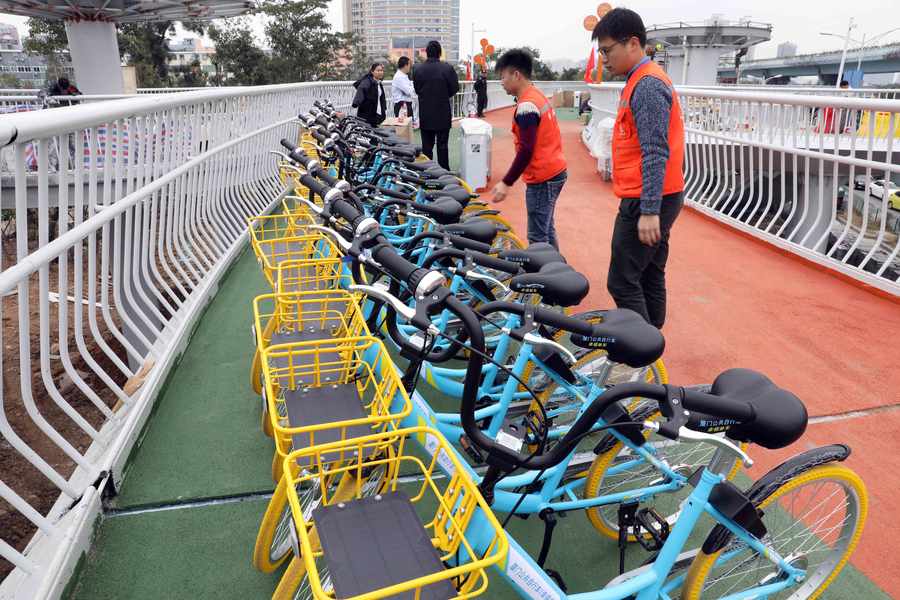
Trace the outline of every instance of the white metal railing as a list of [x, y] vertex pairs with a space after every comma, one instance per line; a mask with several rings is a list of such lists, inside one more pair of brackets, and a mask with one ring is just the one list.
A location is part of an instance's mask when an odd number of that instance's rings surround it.
[[[900, 214], [887, 208], [888, 194], [882, 200], [869, 193], [873, 182], [884, 179], [900, 180], [900, 100], [734, 91], [730, 89], [676, 87], [685, 122], [685, 202], [698, 210], [804, 258], [893, 294], [900, 294], [900, 242]], [[592, 85], [591, 103], [597, 121], [617, 113], [622, 84]]]
[[[0, 339], [4, 396], [0, 396], [0, 435], [4, 444], [39, 471], [59, 492], [52, 509], [46, 511], [46, 499], [32, 502], [13, 491], [21, 483], [0, 472], [0, 497], [33, 524], [37, 531], [24, 550], [7, 544], [7, 531], [0, 532], [0, 557], [17, 567], [0, 585], [0, 597], [42, 597], [70, 575], [100, 509], [97, 491], [109, 482], [115, 489], [122, 481], [127, 459], [165, 377], [186, 345], [192, 328], [227, 268], [248, 240], [246, 218], [267, 211], [283, 194], [275, 161], [267, 153], [283, 138], [297, 139], [296, 114], [318, 98], [347, 99], [347, 83], [217, 89], [126, 99], [0, 117], [0, 142], [13, 167], [3, 181], [3, 194], [14, 209], [15, 265], [0, 264], [0, 306], [15, 304], [18, 335]], [[16, 427], [36, 427], [53, 447], [54, 461], [18, 436], [9, 415], [20, 414]], [[124, 382], [149, 362], [155, 363], [136, 392], [126, 395]], [[58, 231], [49, 229], [51, 213], [59, 212]], [[81, 438], [89, 439], [89, 447], [78, 448]], [[33, 160], [36, 168], [15, 168]], [[37, 228], [37, 239], [29, 238], [29, 229]], [[64, 390], [60, 377], [72, 382]]]

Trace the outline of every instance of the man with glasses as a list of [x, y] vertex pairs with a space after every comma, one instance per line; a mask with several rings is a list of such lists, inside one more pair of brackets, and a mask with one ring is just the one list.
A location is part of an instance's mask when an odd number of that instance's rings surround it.
[[673, 85], [663, 70], [648, 57], [645, 51], [647, 40], [646, 30], [639, 14], [625, 8], [616, 8], [607, 13], [594, 28], [592, 40], [597, 43], [603, 66], [614, 76], [627, 75], [627, 82], [620, 98], [613, 137], [613, 190], [621, 201], [614, 228], [607, 289], [619, 308], [628, 308], [642, 315], [649, 323], [661, 329], [665, 321], [666, 306], [665, 267], [669, 252], [669, 233], [683, 205], [684, 123], [679, 103]]

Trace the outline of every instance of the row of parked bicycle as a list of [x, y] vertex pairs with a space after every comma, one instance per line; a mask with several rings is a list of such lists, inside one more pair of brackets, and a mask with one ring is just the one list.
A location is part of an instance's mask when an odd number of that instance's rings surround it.
[[[276, 441], [271, 474], [277, 485], [259, 533], [253, 559], [258, 570], [271, 573], [288, 560], [275, 598], [470, 598], [502, 583], [484, 572], [490, 566], [523, 597], [540, 599], [815, 598], [828, 586], [854, 549], [866, 519], [867, 496], [860, 478], [842, 464], [851, 450], [840, 443], [800, 453], [748, 485], [733, 483], [741, 465], [753, 465], [748, 450], [779, 449], [801, 439], [808, 422], [803, 402], [761, 374], [744, 368], [725, 371], [710, 385], [672, 386], [661, 359], [665, 345], [663, 334], [624, 308], [571, 313], [589, 292], [589, 281], [548, 244], [523, 245], [508, 222], [483, 202], [455, 175], [422, 156], [420, 147], [318, 102], [300, 117], [302, 136], [274, 151], [287, 191], [280, 214], [250, 218], [249, 227], [259, 264], [274, 292], [255, 299], [253, 337], [257, 350], [250, 382], [263, 399], [262, 430]], [[588, 576], [593, 588], [569, 591], [563, 574], [551, 568], [555, 515], [582, 509], [598, 532], [615, 543], [590, 545], [598, 562], [606, 552], [619, 553], [620, 575], [605, 585]], [[504, 530], [513, 514], [543, 522], [543, 544], [533, 557]], [[632, 543], [647, 550], [647, 558], [639, 568], [625, 571], [625, 550]], [[705, 527], [708, 531], [701, 548], [688, 548], [688, 538]]]

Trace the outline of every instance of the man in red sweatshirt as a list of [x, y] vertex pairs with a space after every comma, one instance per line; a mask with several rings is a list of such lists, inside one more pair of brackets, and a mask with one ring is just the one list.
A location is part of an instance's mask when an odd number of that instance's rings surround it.
[[567, 178], [567, 161], [563, 154], [560, 129], [550, 100], [531, 83], [533, 58], [521, 49], [512, 49], [502, 54], [494, 69], [501, 74], [501, 85], [508, 94], [518, 98], [518, 104], [513, 118], [512, 131], [515, 140], [516, 156], [506, 176], [492, 188], [492, 201], [501, 203], [508, 194], [509, 189], [520, 176], [526, 184], [527, 235], [529, 244], [541, 242], [550, 244], [559, 249], [554, 222], [554, 212], [557, 199]]

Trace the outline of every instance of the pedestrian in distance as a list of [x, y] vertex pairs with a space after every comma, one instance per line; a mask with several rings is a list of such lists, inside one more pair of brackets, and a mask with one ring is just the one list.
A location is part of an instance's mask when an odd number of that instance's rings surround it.
[[394, 116], [398, 117], [403, 106], [406, 105], [408, 118], [413, 118], [413, 103], [414, 89], [412, 84], [409, 79], [408, 74], [410, 70], [410, 59], [404, 56], [399, 58], [398, 63], [398, 69], [395, 73], [392, 80], [392, 97], [394, 105]]
[[482, 69], [473, 85], [473, 88], [476, 94], [476, 116], [479, 118], [484, 118], [483, 112], [487, 105], [487, 80]]
[[419, 123], [423, 152], [429, 159], [433, 159], [435, 142], [437, 146], [437, 161], [442, 168], [449, 170], [448, 141], [452, 122], [451, 97], [459, 92], [459, 83], [457, 74], [454, 68], [441, 60], [442, 48], [438, 41], [432, 40], [426, 46], [426, 61], [416, 67], [413, 76], [414, 89], [419, 101]]
[[65, 77], [60, 77], [56, 82], [48, 85], [40, 89], [38, 93], [38, 98], [46, 107], [51, 108], [62, 106], [71, 106], [74, 102], [66, 100], [58, 100], [51, 98], [54, 96], [76, 96], [83, 95], [79, 89], [71, 84], [69, 80]]
[[624, 8], [616, 8], [607, 13], [594, 29], [591, 39], [597, 44], [603, 67], [614, 76], [625, 75], [627, 80], [619, 101], [612, 143], [613, 165], [613, 192], [621, 199], [612, 237], [607, 289], [619, 308], [628, 308], [640, 314], [652, 325], [662, 329], [666, 316], [666, 292], [665, 271], [669, 250], [670, 231], [683, 206], [684, 121], [674, 86], [663, 70], [648, 57], [645, 51], [647, 41], [646, 28], [637, 12]]
[[352, 102], [352, 107], [357, 109], [357, 116], [376, 128], [386, 117], [386, 100], [382, 82], [384, 72], [382, 64], [377, 62], [372, 64], [367, 75], [353, 84], [357, 91]]
[[507, 94], [519, 98], [513, 118], [512, 130], [516, 152], [513, 162], [504, 178], [491, 189], [492, 201], [499, 203], [507, 197], [510, 187], [521, 177], [526, 184], [527, 238], [529, 243], [549, 243], [558, 250], [559, 245], [555, 229], [554, 213], [557, 200], [567, 178], [567, 161], [562, 151], [561, 135], [557, 119], [550, 100], [531, 82], [533, 58], [521, 49], [511, 49], [503, 54], [497, 62], [494, 70], [501, 75], [501, 85]]

